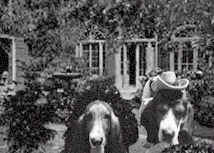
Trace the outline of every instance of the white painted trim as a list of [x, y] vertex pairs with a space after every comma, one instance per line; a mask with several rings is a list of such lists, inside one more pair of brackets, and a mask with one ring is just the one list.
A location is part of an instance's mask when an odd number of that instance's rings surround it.
[[182, 43], [179, 43], [178, 55], [177, 59], [178, 57], [178, 64], [177, 62], [178, 66], [178, 71], [181, 72], [182, 68], [182, 62], [183, 52]]
[[12, 80], [15, 81], [16, 81], [16, 47], [15, 38], [13, 38], [12, 41]]
[[79, 54], [81, 58], [83, 55], [83, 44], [81, 43], [79, 43], [79, 51], [80, 53]]
[[114, 54], [115, 58], [115, 72], [114, 70], [115, 74], [115, 84], [118, 89], [122, 88], [123, 81], [121, 77], [121, 51], [122, 47], [121, 45], [118, 49], [118, 51]]
[[103, 73], [103, 44], [101, 41], [99, 44], [99, 75], [101, 75], [102, 77]]
[[[146, 39], [147, 38], [143, 39], [134, 39], [124, 40], [124, 42], [133, 42], [137, 43], [142, 42], [155, 42], [158, 40], [155, 38], [150, 38]], [[85, 40], [79, 41], [84, 44], [87, 43], [100, 43], [100, 42], [104, 43], [107, 41], [105, 40], [99, 40], [92, 39], [88, 40]], [[117, 41], [119, 40], [114, 40]]]
[[193, 49], [193, 70], [197, 70], [198, 56], [198, 47], [194, 48]]
[[80, 52], [79, 48], [79, 44], [78, 43], [75, 47], [75, 56], [76, 58], [80, 57], [80, 53], [78, 52]]
[[140, 45], [138, 44], [136, 44], [136, 86], [139, 86], [140, 84], [139, 79], [139, 77], [140, 73], [139, 75], [140, 71]]
[[170, 70], [173, 71], [175, 70], [175, 58], [174, 60], [175, 56], [175, 54], [172, 50], [172, 52], [170, 52]]
[[154, 48], [152, 46], [151, 42], [149, 42], [147, 43], [146, 52], [146, 74], [150, 72], [150, 71], [154, 69], [155, 64], [154, 60], [155, 60]]
[[92, 44], [89, 44], [89, 68], [91, 71], [92, 67]]

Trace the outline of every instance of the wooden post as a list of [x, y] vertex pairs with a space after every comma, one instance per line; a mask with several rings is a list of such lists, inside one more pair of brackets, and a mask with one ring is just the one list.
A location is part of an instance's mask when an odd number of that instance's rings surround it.
[[139, 77], [140, 73], [139, 75], [140, 69], [139, 70], [140, 67], [140, 59], [139, 61], [140, 55], [140, 45], [138, 44], [136, 44], [136, 86], [139, 87], [140, 86]]
[[102, 77], [103, 73], [103, 43], [101, 42], [99, 42], [99, 75], [101, 75]]
[[198, 46], [194, 48], [193, 51], [193, 70], [196, 71], [197, 70], [198, 62]]
[[80, 41], [79, 46], [79, 54], [82, 59], [83, 53], [83, 45]]
[[175, 59], [174, 55], [175, 55], [174, 51], [171, 51], [170, 54], [170, 69], [171, 71], [175, 71], [175, 60], [174, 57]]
[[156, 39], [155, 44], [155, 67], [158, 67], [159, 65], [158, 51], [158, 38], [156, 34], [155, 36], [155, 41]]
[[76, 58], [80, 57], [79, 44], [80, 43], [76, 44], [75, 49], [75, 56]]
[[89, 68], [91, 74], [92, 68], [92, 44], [89, 44]]
[[178, 53], [178, 71], [181, 72], [182, 70], [182, 61], [183, 53], [183, 49], [182, 45], [184, 45], [180, 42], [178, 46], [179, 46]]
[[152, 70], [154, 69], [154, 48], [152, 46], [151, 42], [148, 42], [148, 46], [146, 48], [146, 65], [147, 65], [146, 69], [146, 73], [148, 73]]
[[121, 48], [123, 47], [119, 47], [116, 53], [115, 54], [115, 84], [117, 88], [118, 86], [118, 89], [121, 89], [122, 88], [122, 84], [121, 71]]
[[13, 38], [12, 41], [12, 80], [16, 81], [16, 47], [15, 38]]

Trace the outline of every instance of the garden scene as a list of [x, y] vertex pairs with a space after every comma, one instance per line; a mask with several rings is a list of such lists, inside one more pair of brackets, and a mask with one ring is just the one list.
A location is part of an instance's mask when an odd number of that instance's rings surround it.
[[[72, 134], [79, 128], [74, 124], [84, 112], [90, 102], [98, 100], [106, 102], [113, 110], [113, 112], [119, 119], [123, 138], [122, 142], [129, 153], [214, 153], [214, 15], [214, 0], [208, 0], [50, 0], [1, 0], [0, 5], [0, 118], [0, 153], [71, 153], [69, 143], [72, 139]], [[187, 91], [189, 95], [189, 99], [194, 111], [193, 132], [193, 143], [171, 145], [160, 142], [149, 148], [145, 146], [147, 135], [146, 128], [140, 124], [139, 111], [142, 101], [143, 88], [152, 75], [156, 74], [158, 69], [175, 72], [177, 78], [185, 78], [189, 80]]]

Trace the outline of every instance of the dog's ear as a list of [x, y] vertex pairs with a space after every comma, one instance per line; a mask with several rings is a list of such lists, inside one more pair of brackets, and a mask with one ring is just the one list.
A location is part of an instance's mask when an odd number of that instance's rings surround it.
[[109, 141], [108, 139], [109, 143], [109, 145], [108, 152], [111, 153], [124, 153], [125, 151], [125, 149], [123, 145], [122, 138], [121, 129], [119, 119], [114, 113], [112, 109], [111, 114], [111, 123]]
[[158, 141], [158, 133], [159, 127], [157, 119], [157, 113], [155, 111], [155, 103], [157, 102], [156, 99], [153, 99], [146, 107], [142, 113], [141, 116], [140, 120], [140, 124], [146, 129], [147, 133], [147, 141], [151, 142], [149, 143], [154, 143], [154, 144], [158, 143], [159, 139]]
[[182, 130], [183, 130], [187, 131], [191, 136], [193, 132], [193, 128], [194, 122], [193, 124], [194, 120], [194, 110], [192, 105], [189, 101], [187, 104], [187, 112], [186, 117], [183, 123]]
[[73, 120], [71, 124], [73, 126], [68, 127], [68, 128], [65, 134], [65, 138], [64, 153], [83, 153], [89, 151], [89, 144], [87, 142], [88, 138], [85, 134], [85, 124], [84, 116], [86, 115], [82, 114], [78, 119], [79, 120]]
[[187, 105], [187, 112], [186, 117], [183, 122], [181, 126], [181, 127], [178, 138], [179, 139], [179, 143], [184, 144], [192, 143], [193, 141], [192, 137], [194, 122], [194, 110], [190, 102], [188, 102]]

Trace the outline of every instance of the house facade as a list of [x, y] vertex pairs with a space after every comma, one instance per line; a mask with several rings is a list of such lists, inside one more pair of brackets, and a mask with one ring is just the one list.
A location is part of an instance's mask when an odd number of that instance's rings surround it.
[[100, 75], [113, 76], [115, 79], [115, 84], [120, 91], [131, 90], [135, 91], [141, 87], [140, 79], [156, 67], [160, 67], [166, 70], [176, 71], [180, 72], [184, 70], [190, 70], [192, 71], [197, 70], [198, 66], [199, 48], [194, 42], [200, 38], [195, 35], [191, 35], [183, 34], [183, 30], [187, 28], [178, 28], [173, 34], [171, 39], [175, 45], [175, 46], [172, 50], [167, 52], [162, 50], [158, 47], [158, 41], [157, 37], [153, 38], [145, 39], [139, 39], [125, 40], [122, 45], [117, 48], [114, 53], [109, 53], [106, 48], [107, 43], [103, 40], [94, 40], [92, 39], [81, 41], [77, 44], [76, 49], [76, 57], [83, 57], [85, 61], [88, 68], [92, 74]]
[[118, 88], [121, 89], [132, 87], [136, 87], [140, 86], [140, 81], [139, 83], [140, 78], [153, 69], [158, 66], [158, 57], [157, 38], [151, 39], [140, 39], [126, 40], [123, 45], [116, 49], [114, 53], [109, 53], [106, 49], [106, 42], [103, 40], [85, 40], [79, 42], [76, 48], [76, 57], [83, 57], [85, 61], [87, 66], [92, 74], [112, 76], [115, 77], [115, 83]]

